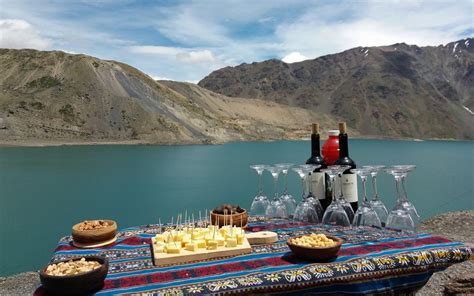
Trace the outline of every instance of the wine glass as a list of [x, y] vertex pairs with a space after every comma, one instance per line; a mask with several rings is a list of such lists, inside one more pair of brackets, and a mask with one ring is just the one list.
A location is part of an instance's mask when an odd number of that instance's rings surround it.
[[311, 164], [302, 164], [304, 165], [300, 165], [300, 166], [306, 174], [306, 186], [308, 190], [305, 200], [313, 205], [317, 213], [320, 220], [322, 219], [324, 212], [324, 210], [318, 198], [317, 198], [312, 194], [311, 190], [311, 186], [309, 176], [310, 173], [317, 169], [321, 167], [321, 165]]
[[288, 192], [287, 180], [287, 176], [289, 169], [294, 165], [290, 163], [282, 163], [274, 165], [280, 168], [281, 168], [281, 173], [283, 174], [284, 182], [284, 189], [283, 193], [280, 197], [281, 201], [285, 204], [286, 208], [289, 218], [293, 218], [294, 212], [296, 208], [296, 201], [294, 197], [290, 194]]
[[403, 174], [401, 178], [401, 183], [402, 193], [401, 204], [403, 208], [405, 208], [412, 218], [415, 224], [415, 226], [419, 224], [420, 222], [420, 217], [414, 205], [408, 199], [406, 185], [406, 181], [408, 173], [414, 171], [416, 167], [415, 165], [396, 165], [391, 167], [397, 169], [402, 169], [406, 170], [406, 174]]
[[317, 204], [312, 203], [312, 201], [307, 198], [306, 193], [306, 184], [308, 173], [320, 167], [319, 165], [311, 165], [311, 168], [305, 165], [295, 167], [291, 169], [298, 174], [301, 180], [302, 188], [302, 200], [297, 206], [294, 213], [294, 219], [300, 221], [315, 223], [319, 223], [320, 220], [317, 210], [316, 211]]
[[404, 169], [391, 167], [385, 170], [385, 171], [395, 177], [395, 181], [397, 198], [397, 202], [393, 210], [389, 214], [387, 218], [386, 227], [387, 228], [411, 232], [415, 232], [415, 225], [413, 220], [409, 213], [402, 205], [402, 195], [400, 187], [401, 187], [401, 183], [402, 175], [407, 174], [407, 171]]
[[280, 167], [274, 166], [267, 166], [265, 169], [270, 172], [273, 178], [274, 182], [274, 196], [272, 200], [266, 210], [265, 215], [269, 218], [286, 218], [289, 216], [288, 215], [285, 204], [283, 203], [279, 197], [279, 195], [277, 189], [278, 177], [282, 170]]
[[267, 197], [264, 193], [263, 191], [262, 180], [262, 176], [263, 172], [267, 166], [265, 165], [260, 164], [258, 165], [253, 165], [249, 167], [253, 169], [257, 172], [259, 181], [258, 182], [258, 189], [257, 193], [252, 202], [250, 210], [250, 214], [256, 216], [265, 216], [265, 212], [270, 202], [269, 201]]
[[354, 215], [354, 211], [350, 203], [344, 198], [343, 189], [342, 176], [344, 171], [350, 169], [350, 166], [346, 165], [333, 165], [335, 166], [330, 166], [338, 171], [338, 182], [340, 186], [339, 187], [339, 193], [338, 198], [339, 202], [342, 206], [346, 213], [350, 221], [353, 221]]
[[372, 173], [371, 169], [365, 168], [361, 168], [359, 169], [351, 169], [351, 172], [358, 175], [362, 179], [363, 193], [363, 200], [361, 206], [357, 210], [354, 216], [353, 226], [372, 226], [381, 227], [381, 223], [379, 218], [376, 213], [372, 208], [367, 198], [366, 183], [368, 177]]
[[321, 169], [321, 172], [325, 172], [329, 176], [332, 190], [332, 201], [326, 210], [323, 216], [322, 223], [332, 225], [350, 226], [350, 221], [347, 214], [339, 200], [336, 196], [336, 191], [335, 180], [338, 173], [347, 170], [346, 166], [331, 166], [325, 169]]
[[371, 176], [373, 192], [373, 197], [371, 201], [369, 202], [372, 208], [377, 214], [381, 222], [382, 226], [385, 226], [386, 220], [388, 215], [388, 211], [385, 205], [381, 199], [380, 200], [377, 188], [377, 176], [380, 170], [381, 170], [387, 167], [383, 165], [368, 165], [366, 166], [361, 167], [363, 168], [367, 168], [372, 171], [371, 172]]

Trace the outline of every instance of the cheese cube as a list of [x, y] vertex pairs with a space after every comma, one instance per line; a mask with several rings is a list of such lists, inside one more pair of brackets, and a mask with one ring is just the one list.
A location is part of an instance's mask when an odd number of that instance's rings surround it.
[[179, 244], [178, 246], [177, 244], [177, 246], [173, 243], [169, 244], [167, 244], [166, 247], [166, 253], [171, 254], [179, 254], [181, 249]]
[[226, 247], [236, 247], [237, 245], [237, 239], [235, 238], [228, 238], [226, 242]]
[[245, 236], [246, 235], [242, 233], [238, 233], [236, 237], [237, 241], [237, 244], [242, 245], [244, 241]]
[[208, 244], [207, 249], [209, 250], [213, 250], [217, 249], [218, 244], [217, 241], [213, 240], [209, 240], [207, 243]]
[[165, 244], [161, 242], [157, 241], [154, 241], [154, 246], [153, 248], [155, 253], [162, 253], [164, 252]]
[[184, 233], [180, 231], [178, 232], [174, 235], [174, 240], [178, 242], [178, 241], [182, 241], [184, 234]]
[[191, 235], [187, 234], [184, 234], [181, 241], [181, 245], [184, 247], [187, 243], [191, 242]]
[[164, 242], [164, 241], [166, 237], [162, 234], [156, 234], [154, 238], [156, 241]]
[[196, 251], [198, 248], [198, 244], [195, 242], [191, 242], [193, 243], [188, 243], [185, 245], [185, 249], [189, 251]]
[[195, 243], [197, 244], [198, 248], [206, 248], [207, 245], [205, 240], [196, 240]]
[[215, 241], [217, 241], [219, 247], [220, 246], [224, 246], [225, 244], [225, 239], [221, 236], [216, 236]]

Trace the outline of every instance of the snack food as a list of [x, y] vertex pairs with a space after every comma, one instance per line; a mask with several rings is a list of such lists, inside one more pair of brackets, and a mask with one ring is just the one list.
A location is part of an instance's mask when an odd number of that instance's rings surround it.
[[72, 260], [65, 262], [60, 262], [56, 264], [49, 264], [45, 271], [46, 275], [59, 276], [66, 276], [75, 275], [91, 271], [100, 267], [101, 265], [99, 262], [91, 260], [92, 261], [88, 261], [83, 257], [79, 260]]
[[303, 247], [313, 248], [330, 247], [337, 245], [335, 241], [329, 238], [324, 234], [320, 233], [320, 234], [311, 233], [310, 235], [306, 235], [299, 237], [289, 239], [290, 243]]
[[186, 227], [179, 230], [171, 229], [159, 234], [157, 234], [151, 239], [154, 246], [154, 252], [158, 253], [179, 254], [183, 250], [195, 252], [199, 249], [217, 250], [219, 247], [226, 248], [233, 248], [244, 244], [245, 237], [245, 233], [242, 228], [233, 226], [227, 226], [220, 228], [216, 226], [210, 226], [206, 228], [192, 228]]
[[78, 224], [78, 230], [85, 231], [90, 230], [94, 230], [104, 228], [109, 226], [109, 224], [107, 221], [103, 220], [94, 220], [90, 221], [86, 220]]
[[242, 209], [239, 205], [236, 205], [224, 204], [217, 207], [212, 211], [215, 212], [213, 213], [225, 215], [224, 214], [230, 215], [231, 213], [235, 214], [238, 213], [242, 213], [246, 210]]

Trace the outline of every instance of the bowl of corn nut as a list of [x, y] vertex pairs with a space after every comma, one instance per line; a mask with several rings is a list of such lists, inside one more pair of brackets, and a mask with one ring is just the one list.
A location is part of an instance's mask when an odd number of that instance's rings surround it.
[[293, 253], [298, 257], [309, 261], [320, 262], [329, 261], [337, 257], [337, 254], [341, 246], [343, 241], [341, 238], [320, 233], [311, 233], [309, 234], [290, 238], [287, 242], [287, 244]]
[[90, 294], [102, 289], [108, 270], [108, 260], [106, 257], [98, 256], [86, 256], [53, 262], [44, 268], [39, 273], [40, 279], [43, 287], [47, 292], [48, 295], [83, 295]]

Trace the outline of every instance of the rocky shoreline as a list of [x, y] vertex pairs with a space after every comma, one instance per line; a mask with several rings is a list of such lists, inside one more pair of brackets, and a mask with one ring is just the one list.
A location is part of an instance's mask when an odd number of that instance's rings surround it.
[[[470, 260], [450, 267], [443, 271], [435, 273], [424, 287], [415, 294], [419, 296], [440, 295], [474, 295], [474, 261]], [[433, 217], [423, 222], [420, 226], [419, 231], [436, 234], [452, 240], [474, 245], [474, 233], [472, 230], [474, 226], [474, 209], [467, 211], [463, 211], [446, 213]], [[39, 285], [39, 278], [37, 272], [27, 272], [7, 277], [0, 277], [0, 295], [31, 295]]]

